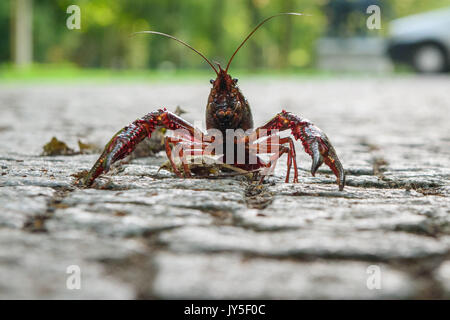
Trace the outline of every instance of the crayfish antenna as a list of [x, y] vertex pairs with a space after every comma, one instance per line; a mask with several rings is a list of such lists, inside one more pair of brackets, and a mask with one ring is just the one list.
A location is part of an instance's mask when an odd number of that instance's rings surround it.
[[219, 74], [217, 70], [213, 65], [206, 57], [206, 56], [196, 49], [192, 47], [192, 46], [181, 40], [171, 35], [160, 32], [154, 31], [141, 31], [131, 34], [131, 36], [133, 36], [139, 34], [153, 34], [160, 35], [166, 37], [167, 37], [176, 41], [191, 49], [192, 50], [202, 57], [211, 67], [217, 75]]
[[229, 67], [233, 59], [236, 54], [244, 44], [261, 26], [272, 18], [284, 15], [289, 15], [304, 16], [304, 15], [308, 16], [310, 15], [299, 13], [292, 12], [288, 12], [286, 13], [282, 13], [276, 14], [265, 19], [256, 26], [242, 42], [235, 51], [229, 60], [229, 61], [225, 70], [227, 73], [229, 68]]

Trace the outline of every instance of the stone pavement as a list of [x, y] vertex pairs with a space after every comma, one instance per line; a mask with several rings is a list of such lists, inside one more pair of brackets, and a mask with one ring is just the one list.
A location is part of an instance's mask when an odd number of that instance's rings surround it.
[[[280, 161], [275, 172], [259, 190], [242, 178], [183, 180], [164, 170], [156, 172], [165, 159], [163, 155], [134, 159], [117, 166], [92, 188], [78, 188], [73, 175], [92, 166], [98, 155], [42, 156], [42, 146], [55, 136], [77, 151], [77, 140], [103, 146], [118, 129], [155, 108], [165, 106], [172, 110], [178, 105], [189, 112], [183, 116], [190, 121], [203, 120], [209, 82], [94, 85], [0, 85], [0, 298], [126, 299], [135, 298], [277, 298], [296, 299], [327, 298], [450, 298], [450, 79], [446, 77], [406, 77], [261, 80], [250, 78], [240, 80], [241, 88], [252, 106], [256, 124], [261, 124], [283, 108], [308, 118], [328, 134], [347, 172], [347, 187], [339, 193], [334, 177], [325, 165], [314, 178], [309, 173], [311, 161], [299, 144], [297, 149], [301, 180], [299, 184], [284, 184], [285, 161]], [[81, 290], [67, 290], [68, 266], [79, 266], [81, 273]], [[379, 277], [381, 289], [373, 289]]]

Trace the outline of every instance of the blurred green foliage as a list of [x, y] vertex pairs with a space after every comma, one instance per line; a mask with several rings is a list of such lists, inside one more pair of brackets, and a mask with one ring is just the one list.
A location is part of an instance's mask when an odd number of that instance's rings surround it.
[[[171, 34], [189, 43], [202, 52], [210, 59], [224, 64], [252, 27], [264, 18], [275, 13], [293, 11], [306, 13], [312, 16], [296, 17], [289, 16], [277, 18], [263, 26], [239, 53], [233, 63], [234, 69], [294, 69], [311, 67], [314, 62], [314, 42], [326, 29], [327, 21], [323, 8], [329, 0], [152, 0], [33, 0], [33, 58], [36, 63], [53, 64], [89, 68], [138, 69], [155, 69], [169, 72], [177, 68], [200, 68], [207, 69], [208, 65], [199, 57], [174, 41], [153, 35], [140, 35], [129, 37], [132, 32], [144, 30], [155, 30]], [[397, 17], [450, 5], [450, 0], [384, 0], [390, 8], [390, 18]], [[11, 7], [13, 0], [0, 0], [0, 63], [8, 63], [11, 59]], [[75, 4], [81, 7], [81, 30], [66, 29], [67, 6]]]
[[10, 16], [10, 1], [0, 1], [0, 36], [1, 34], [0, 41], [0, 62], [9, 61], [10, 57], [10, 42], [11, 44], [10, 35], [10, 25], [11, 21]]

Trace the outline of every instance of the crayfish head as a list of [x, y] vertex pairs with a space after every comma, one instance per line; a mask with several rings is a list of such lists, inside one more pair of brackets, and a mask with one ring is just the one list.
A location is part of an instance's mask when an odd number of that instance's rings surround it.
[[221, 130], [223, 133], [227, 129], [236, 129], [240, 128], [246, 130], [252, 128], [253, 122], [248, 104], [237, 86], [238, 80], [229, 75], [225, 69], [224, 71], [218, 63], [219, 71], [215, 80], [211, 79], [212, 86], [208, 100], [208, 103], [206, 113], [206, 119], [207, 129], [213, 128]]
[[234, 79], [228, 74], [226, 70], [222, 69], [219, 63], [216, 62], [217, 65], [219, 69], [219, 71], [215, 80], [211, 79], [210, 82], [213, 86], [211, 93], [214, 89], [217, 93], [220, 93], [231, 92], [232, 90], [237, 88], [237, 81], [238, 81], [235, 77]]

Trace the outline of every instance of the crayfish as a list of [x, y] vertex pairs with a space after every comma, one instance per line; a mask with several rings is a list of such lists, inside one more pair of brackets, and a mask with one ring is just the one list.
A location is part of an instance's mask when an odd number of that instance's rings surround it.
[[[287, 154], [287, 170], [285, 182], [289, 182], [290, 171], [293, 165], [293, 182], [298, 183], [298, 172], [294, 142], [291, 136], [296, 140], [300, 139], [306, 152], [312, 157], [311, 174], [314, 176], [318, 168], [324, 163], [329, 166], [337, 178], [338, 190], [343, 190], [345, 182], [344, 169], [329, 139], [320, 129], [307, 119], [283, 110], [265, 124], [254, 129], [252, 113], [249, 104], [237, 86], [237, 79], [232, 78], [228, 73], [230, 65], [237, 52], [259, 27], [272, 18], [282, 15], [303, 15], [299, 13], [281, 13], [269, 17], [258, 24], [235, 50], [224, 70], [219, 63], [213, 64], [200, 52], [185, 42], [168, 34], [154, 31], [142, 31], [136, 33], [147, 33], [160, 35], [177, 41], [200, 55], [211, 67], [216, 75], [216, 79], [211, 81], [212, 87], [207, 101], [206, 114], [206, 132], [195, 127], [180, 117], [164, 108], [149, 113], [141, 118], [136, 120], [116, 133], [105, 147], [103, 152], [86, 177], [84, 183], [89, 187], [98, 176], [109, 171], [111, 165], [130, 154], [138, 143], [151, 136], [156, 129], [161, 127], [174, 132], [175, 136], [166, 136], [164, 140], [165, 150], [174, 173], [179, 177], [192, 177], [187, 156], [197, 155], [218, 156], [217, 161], [231, 165], [238, 170], [271, 172], [282, 154]], [[179, 170], [173, 158], [181, 159], [183, 170]], [[279, 132], [290, 130], [290, 136], [280, 137]], [[268, 160], [261, 157], [262, 153], [270, 156]], [[261, 182], [266, 174], [262, 174]]]

